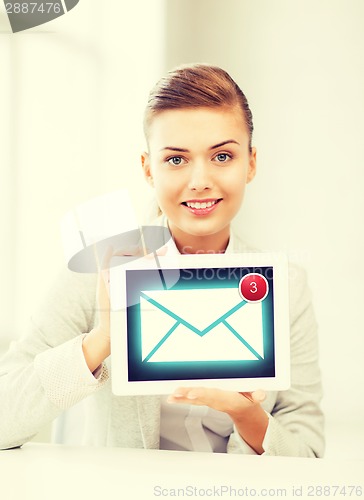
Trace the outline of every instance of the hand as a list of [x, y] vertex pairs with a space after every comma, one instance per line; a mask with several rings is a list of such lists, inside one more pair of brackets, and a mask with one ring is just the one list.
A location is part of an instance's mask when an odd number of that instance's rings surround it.
[[259, 390], [252, 392], [241, 392], [229, 391], [213, 388], [197, 387], [193, 388], [183, 387], [178, 387], [168, 399], [168, 403], [181, 403], [195, 405], [205, 405], [216, 410], [224, 412], [228, 414], [233, 418], [238, 416], [247, 409], [264, 401], [266, 396], [264, 391]]
[[259, 390], [252, 392], [238, 392], [200, 387], [193, 388], [183, 387], [179, 387], [168, 399], [168, 403], [181, 403], [195, 405], [205, 405], [216, 410], [225, 412], [230, 416], [234, 423], [238, 432], [247, 444], [259, 454], [264, 453], [263, 442], [268, 425], [268, 417], [260, 404], [264, 400], [266, 396], [264, 391]]
[[[155, 258], [153, 253], [145, 255], [142, 246], [134, 246], [131, 248], [126, 248], [115, 250], [111, 247], [108, 248], [102, 260], [101, 268], [99, 272], [96, 296], [97, 300], [98, 321], [96, 326], [88, 334], [83, 341], [83, 351], [86, 362], [91, 372], [94, 372], [98, 367], [111, 353], [110, 342], [110, 274], [109, 270], [111, 258], [115, 256], [132, 256], [150, 258]], [[164, 255], [168, 247], [163, 247], [157, 251], [157, 255]]]
[[[97, 298], [98, 324], [95, 329], [98, 331], [98, 337], [110, 346], [110, 265], [110, 261], [115, 256], [133, 256], [139, 258], [143, 257], [148, 258], [153, 258], [153, 254], [144, 255], [142, 245], [136, 245], [131, 247], [116, 250], [112, 247], [109, 247], [105, 253], [102, 260], [101, 268], [98, 275], [98, 281], [96, 297]], [[165, 246], [157, 251], [158, 255], [165, 253]]]
[[109, 263], [115, 251], [110, 247], [105, 254], [103, 260], [101, 268], [98, 275], [96, 298], [98, 317], [98, 323], [86, 336], [83, 341], [82, 347], [84, 356], [89, 369], [93, 373], [98, 367], [110, 354], [110, 308], [109, 285]]

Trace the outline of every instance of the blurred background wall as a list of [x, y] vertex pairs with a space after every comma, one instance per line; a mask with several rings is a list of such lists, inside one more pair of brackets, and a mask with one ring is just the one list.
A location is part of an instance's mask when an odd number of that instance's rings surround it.
[[2, 236], [1, 255], [1, 304], [7, 304], [1, 309], [1, 336], [17, 336], [24, 330], [28, 317], [64, 263], [59, 221], [64, 213], [76, 205], [97, 195], [123, 187], [129, 188], [136, 201], [137, 208], [141, 212], [142, 191], [147, 189], [141, 177], [140, 154], [144, 147], [141, 123], [143, 111], [149, 89], [159, 77], [163, 68], [163, 29], [164, 23], [163, 4], [162, 0], [130, 2], [126, 10], [124, 2], [108, 1], [102, 5], [96, 0], [81, 1], [71, 12], [49, 23], [27, 31], [9, 35], [8, 21], [2, 9], [0, 45], [1, 71], [0, 79], [1, 119], [1, 220]]
[[[166, 2], [166, 67], [192, 61], [202, 61], [223, 66], [237, 80], [250, 101], [255, 126], [254, 143], [257, 148], [258, 167], [257, 176], [249, 186], [243, 208], [236, 221], [236, 226], [244, 237], [258, 247], [268, 250], [285, 250], [293, 261], [306, 267], [319, 326], [321, 364], [325, 394], [323, 405], [326, 411], [328, 435], [335, 426], [335, 438], [343, 450], [350, 440], [350, 433], [356, 434], [355, 448], [364, 443], [360, 422], [364, 420], [364, 401], [361, 396], [364, 377], [362, 358], [364, 350], [364, 328], [361, 315], [364, 275], [361, 259], [364, 253], [363, 217], [364, 213], [364, 142], [362, 138], [364, 127], [364, 2], [355, 0], [261, 0], [257, 1], [243, 0], [174, 0]], [[329, 438], [328, 453], [333, 444]]]
[[0, 19], [0, 122], [1, 230], [0, 337], [4, 347], [24, 331], [29, 317], [64, 262], [59, 230], [59, 220], [65, 211], [94, 196], [122, 187], [129, 187], [140, 217], [144, 214], [150, 193], [141, 176], [138, 157], [144, 146], [141, 118], [149, 88], [168, 69], [181, 63], [206, 62], [223, 66], [238, 82], [249, 99], [255, 122], [254, 142], [258, 151], [258, 175], [248, 189], [244, 206], [235, 223], [244, 238], [265, 250], [285, 250], [294, 261], [307, 269], [319, 326], [321, 358], [328, 426], [336, 425], [336, 441], [345, 451], [349, 427], [363, 441], [364, 402], [362, 397], [364, 340], [361, 310], [363, 299], [363, 178], [364, 148], [362, 139], [364, 110], [364, 3], [360, 0], [139, 0], [131, 2], [83, 0], [68, 14], [46, 25], [19, 34], [11, 34], [3, 10]]

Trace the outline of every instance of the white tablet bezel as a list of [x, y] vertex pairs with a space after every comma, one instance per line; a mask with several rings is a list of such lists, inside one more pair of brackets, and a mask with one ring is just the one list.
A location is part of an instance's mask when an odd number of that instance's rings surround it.
[[[260, 389], [268, 391], [284, 390], [289, 388], [290, 382], [290, 336], [289, 313], [288, 280], [288, 267], [286, 255], [280, 253], [235, 253], [231, 254], [209, 254], [177, 255], [153, 258], [153, 256], [144, 257], [125, 264], [120, 257], [113, 257], [110, 268], [110, 290], [111, 352], [112, 392], [117, 395], [145, 395], [170, 394], [178, 387], [182, 386], [191, 387], [202, 386], [242, 392]], [[168, 269], [219, 268], [258, 268], [272, 266], [274, 295], [273, 305], [274, 323], [274, 346], [275, 376], [271, 377], [238, 378], [188, 379], [141, 381], [128, 381], [128, 375], [126, 302], [126, 270]]]

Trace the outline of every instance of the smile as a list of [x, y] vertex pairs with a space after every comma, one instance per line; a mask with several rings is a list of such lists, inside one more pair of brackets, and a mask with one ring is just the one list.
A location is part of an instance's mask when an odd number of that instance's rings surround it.
[[194, 200], [188, 201], [181, 203], [190, 210], [189, 211], [196, 215], [206, 215], [210, 213], [215, 209], [218, 204], [222, 199], [221, 198], [219, 199], [199, 200], [201, 201]]
[[191, 208], [195, 208], [198, 209], [202, 208], [202, 209], [206, 208], [210, 208], [212, 206], [217, 203], [218, 200], [212, 200], [214, 201], [200, 202], [186, 202], [186, 205]]

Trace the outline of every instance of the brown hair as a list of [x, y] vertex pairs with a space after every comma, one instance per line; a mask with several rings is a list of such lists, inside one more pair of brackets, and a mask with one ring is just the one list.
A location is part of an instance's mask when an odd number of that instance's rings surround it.
[[244, 94], [240, 88], [227, 72], [218, 67], [204, 64], [194, 64], [181, 66], [174, 69], [169, 72], [162, 78], [157, 83], [150, 93], [144, 116], [144, 132], [147, 137], [152, 118], [162, 111], [181, 108], [205, 107], [240, 107], [243, 113], [249, 136], [249, 149], [251, 152], [251, 145], [253, 130], [253, 125], [252, 114], [247, 100]]

